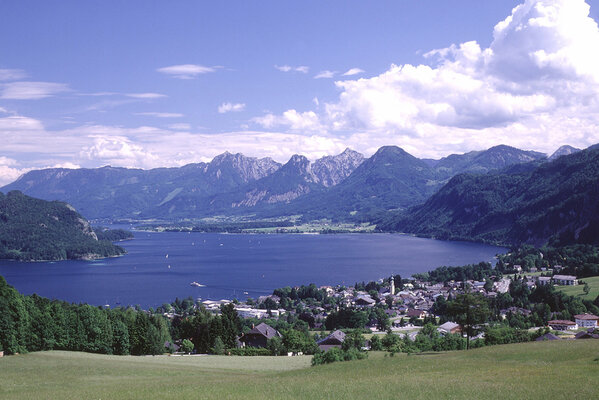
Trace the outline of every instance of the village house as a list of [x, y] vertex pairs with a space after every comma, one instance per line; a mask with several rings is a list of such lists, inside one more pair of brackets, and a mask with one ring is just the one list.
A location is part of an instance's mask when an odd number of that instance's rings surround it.
[[377, 302], [368, 295], [360, 295], [355, 298], [354, 303], [356, 306], [367, 307], [371, 307], [375, 305], [376, 303]]
[[585, 313], [586, 314], [575, 315], [574, 319], [579, 328], [594, 328], [599, 326], [599, 317], [591, 314]]
[[448, 321], [438, 327], [438, 331], [443, 334], [453, 334], [461, 332], [461, 327], [458, 323], [450, 322]]
[[343, 343], [345, 339], [346, 334], [340, 330], [336, 330], [326, 337], [317, 342], [319, 349], [326, 352], [332, 348], [341, 348]]
[[551, 283], [551, 277], [545, 277], [541, 276], [537, 278], [537, 285], [542, 286], [546, 285]]
[[429, 313], [425, 310], [423, 310], [409, 309], [406, 314], [406, 315], [408, 318], [412, 318], [414, 317], [420, 319], [424, 319], [428, 314]]
[[576, 330], [577, 326], [576, 322], [565, 320], [550, 320], [549, 322], [548, 320], [548, 325], [551, 329], [561, 331], [572, 330]]
[[282, 337], [282, 335], [275, 329], [264, 323], [261, 323], [253, 328], [247, 333], [243, 335], [240, 339], [244, 346], [251, 347], [267, 348], [267, 341], [275, 337]]
[[577, 285], [577, 280], [576, 276], [566, 275], [554, 275], [552, 279], [553, 283], [557, 285]]

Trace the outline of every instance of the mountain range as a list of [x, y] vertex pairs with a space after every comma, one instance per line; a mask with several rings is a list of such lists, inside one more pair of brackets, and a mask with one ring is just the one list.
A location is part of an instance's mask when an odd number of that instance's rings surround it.
[[400, 231], [445, 239], [472, 240], [506, 244], [528, 243], [538, 245], [549, 243], [558, 244], [584, 243], [599, 244], [599, 147], [594, 146], [582, 151], [576, 151], [566, 148], [564, 153], [550, 158], [550, 162], [539, 164], [529, 164], [525, 167], [514, 166], [486, 174], [462, 174], [453, 178], [422, 205], [416, 206], [408, 211], [385, 216], [377, 226], [383, 231]]
[[[31, 171], [0, 190], [18, 190], [28, 195], [48, 200], [66, 201], [88, 218], [163, 219], [167, 220], [198, 219], [218, 216], [253, 219], [298, 216], [305, 220], [324, 218], [343, 221], [371, 221], [378, 215], [395, 210], [406, 210], [427, 200], [454, 176], [464, 173], [482, 174], [516, 165], [527, 166], [545, 163], [549, 158], [544, 154], [501, 145], [486, 150], [453, 155], [437, 160], [418, 159], [396, 146], [384, 146], [369, 158], [349, 149], [337, 155], [324, 157], [313, 162], [300, 155], [295, 155], [283, 165], [268, 158], [255, 158], [227, 152], [216, 157], [209, 163], [190, 164], [179, 168], [160, 168], [148, 170], [107, 167], [92, 169], [66, 169], [60, 168]], [[577, 149], [563, 147], [559, 152], [566, 154]]]

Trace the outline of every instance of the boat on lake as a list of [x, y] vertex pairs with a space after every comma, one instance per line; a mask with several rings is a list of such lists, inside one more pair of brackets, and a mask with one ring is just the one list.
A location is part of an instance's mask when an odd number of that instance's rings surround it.
[[200, 287], [204, 287], [206, 286], [195, 281], [190, 284], [192, 286]]

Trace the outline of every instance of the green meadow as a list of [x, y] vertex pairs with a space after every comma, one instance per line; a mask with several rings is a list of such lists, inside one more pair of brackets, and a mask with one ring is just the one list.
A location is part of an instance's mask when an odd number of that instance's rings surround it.
[[393, 357], [380, 353], [372, 353], [367, 360], [344, 362], [310, 368], [310, 357], [249, 357], [203, 356], [180, 357], [158, 356], [153, 357], [111, 356], [59, 351], [43, 352], [0, 358], [0, 398], [13, 399], [296, 399], [382, 399], [399, 398], [422, 399], [524, 399], [599, 398], [599, 340], [568, 340], [487, 347], [468, 351], [411, 355], [397, 354]]
[[579, 297], [584, 300], [593, 300], [599, 296], [599, 275], [594, 277], [580, 278], [581, 281], [588, 283], [590, 291], [588, 295], [584, 295], [584, 284], [581, 284], [573, 286], [555, 286], [558, 290], [570, 296]]

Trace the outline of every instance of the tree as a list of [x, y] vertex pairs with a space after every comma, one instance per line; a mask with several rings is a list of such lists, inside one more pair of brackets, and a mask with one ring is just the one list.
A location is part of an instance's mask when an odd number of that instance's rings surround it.
[[379, 351], [383, 350], [383, 346], [382, 345], [381, 340], [378, 335], [374, 335], [370, 340], [371, 350], [375, 351]]
[[267, 340], [267, 347], [271, 352], [272, 355], [276, 356], [285, 354], [286, 350], [281, 337], [276, 336]]
[[225, 353], [225, 347], [223, 342], [221, 338], [220, 337], [216, 337], [214, 341], [214, 345], [212, 349], [212, 353], [218, 355], [224, 355]]
[[455, 300], [448, 302], [447, 307], [447, 314], [452, 317], [455, 322], [463, 326], [463, 330], [467, 336], [467, 349], [470, 349], [470, 338], [478, 333], [480, 324], [486, 322], [490, 314], [488, 304], [485, 298], [480, 295], [469, 293], [466, 293], [456, 296]]
[[359, 329], [355, 329], [346, 334], [342, 347], [343, 350], [348, 350], [354, 348], [360, 351], [365, 344], [365, 339], [360, 330]]
[[590, 291], [590, 287], [588, 283], [585, 283], [583, 289], [584, 294], [587, 295], [588, 295]]
[[187, 339], [182, 340], [181, 349], [184, 353], [190, 353], [193, 351], [194, 347], [193, 343], [189, 340]]

